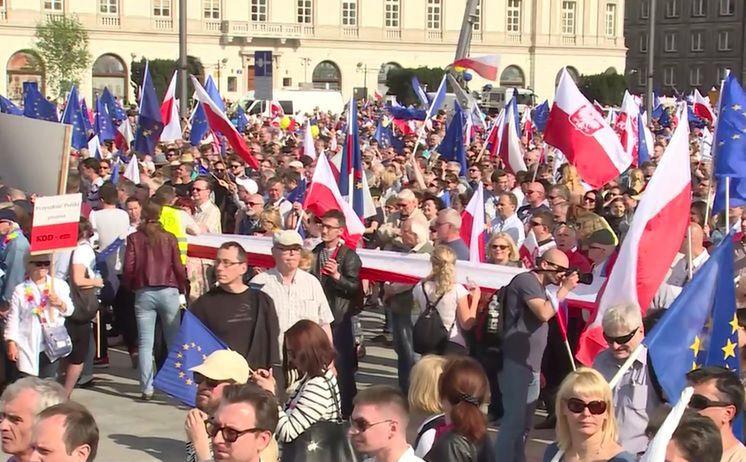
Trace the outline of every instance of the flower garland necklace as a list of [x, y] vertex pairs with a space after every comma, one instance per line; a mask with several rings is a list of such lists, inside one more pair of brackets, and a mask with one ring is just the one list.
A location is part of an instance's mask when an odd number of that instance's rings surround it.
[[[50, 289], [50, 285], [49, 278], [46, 278], [44, 287], [41, 291], [41, 299], [37, 305], [37, 306], [32, 309], [32, 313], [40, 318], [44, 322], [42, 315], [48, 304]], [[24, 287], [25, 297], [26, 303], [33, 304], [36, 300], [36, 296], [33, 285], [27, 280]]]
[[17, 238], [19, 234], [18, 232], [18, 228], [14, 228], [14, 229], [2, 237], [2, 239], [0, 242], [0, 248], [4, 248], [13, 240]]

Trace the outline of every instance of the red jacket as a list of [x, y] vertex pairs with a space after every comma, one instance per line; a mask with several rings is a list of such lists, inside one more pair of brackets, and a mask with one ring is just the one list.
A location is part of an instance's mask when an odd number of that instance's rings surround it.
[[154, 246], [149, 245], [145, 233], [139, 230], [127, 237], [123, 275], [123, 284], [133, 291], [144, 288], [157, 288], [172, 287], [177, 288], [181, 294], [186, 294], [186, 271], [184, 266], [181, 262], [177, 241], [174, 235], [165, 231], [160, 233]]
[[577, 249], [573, 251], [565, 251], [569, 261], [569, 266], [579, 268], [581, 272], [587, 273], [591, 271], [592, 265], [589, 259]]

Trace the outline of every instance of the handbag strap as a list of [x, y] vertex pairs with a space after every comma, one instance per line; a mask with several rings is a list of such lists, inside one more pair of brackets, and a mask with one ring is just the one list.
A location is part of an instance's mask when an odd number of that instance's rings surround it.
[[326, 372], [323, 377], [325, 381], [329, 387], [332, 397], [334, 403], [334, 407], [337, 412], [337, 416], [336, 421], [339, 423], [343, 422], [340, 405], [337, 396], [337, 394], [331, 381], [327, 376], [326, 378]]

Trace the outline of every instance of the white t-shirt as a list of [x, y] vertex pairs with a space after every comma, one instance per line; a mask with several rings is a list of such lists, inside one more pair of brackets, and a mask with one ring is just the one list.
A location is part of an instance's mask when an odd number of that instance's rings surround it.
[[[458, 305], [458, 301], [469, 293], [467, 289], [461, 284], [455, 284], [442, 298], [436, 306], [436, 308], [447, 330], [449, 328], [449, 341], [460, 345], [466, 347], [466, 342], [461, 329], [456, 320], [456, 313]], [[426, 302], [422, 283], [418, 283], [413, 290], [413, 298], [418, 309], [413, 311], [413, 315], [417, 316], [426, 309]], [[435, 296], [435, 284], [429, 281], [424, 283], [428, 298], [432, 303], [439, 298]]]
[[96, 260], [95, 252], [89, 242], [81, 242], [73, 252], [72, 260], [72, 264], [78, 264], [86, 267], [86, 277], [92, 278], [95, 273], [95, 258]]
[[[89, 218], [94, 231], [98, 234], [99, 250], [103, 251], [118, 238], [126, 239], [130, 225], [128, 213], [122, 210], [115, 208], [92, 211]], [[124, 255], [124, 245], [121, 245], [118, 251], [114, 253], [106, 260], [110, 273], [116, 274], [121, 273]]]

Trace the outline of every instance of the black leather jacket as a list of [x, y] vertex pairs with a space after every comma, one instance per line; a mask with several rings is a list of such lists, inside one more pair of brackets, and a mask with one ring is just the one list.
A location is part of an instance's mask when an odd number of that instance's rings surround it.
[[477, 445], [458, 433], [450, 431], [438, 438], [429, 452], [425, 455], [424, 460], [427, 462], [493, 462], [497, 460], [494, 454], [491, 441], [487, 438], [481, 445]]
[[341, 275], [340, 280], [335, 280], [331, 277], [321, 273], [321, 265], [319, 254], [326, 244], [322, 242], [314, 248], [313, 252], [315, 259], [311, 271], [320, 281], [336, 322], [340, 322], [347, 313], [356, 314], [362, 309], [363, 299], [362, 285], [360, 279], [361, 260], [357, 253], [345, 246], [341, 246], [335, 258], [338, 264], [338, 270]]

